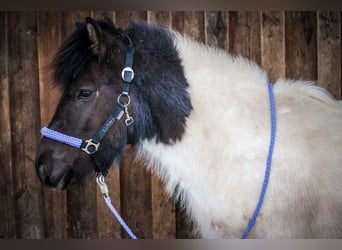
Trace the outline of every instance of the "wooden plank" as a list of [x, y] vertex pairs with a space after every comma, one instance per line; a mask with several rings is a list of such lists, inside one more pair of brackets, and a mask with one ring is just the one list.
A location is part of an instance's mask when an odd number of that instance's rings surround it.
[[256, 11], [251, 12], [229, 12], [229, 49], [230, 53], [243, 56], [261, 65], [261, 34], [260, 13]]
[[207, 11], [205, 14], [205, 40], [206, 44], [207, 44], [211, 46], [220, 48], [228, 51], [228, 12], [216, 11]]
[[[97, 191], [97, 216], [98, 238], [101, 239], [121, 239], [122, 237], [121, 225], [116, 219], [109, 208], [107, 206], [102, 195], [98, 189]], [[117, 164], [113, 163], [109, 172], [105, 179], [109, 190], [109, 194], [113, 205], [118, 212], [121, 210], [120, 187], [120, 170]]]
[[147, 12], [145, 11], [116, 11], [115, 14], [115, 24], [119, 27], [123, 29], [126, 29], [128, 26], [130, 18], [131, 19], [139, 20], [143, 20], [147, 21]]
[[108, 18], [114, 21], [115, 21], [115, 12], [113, 11], [91, 11], [91, 17], [95, 19], [96, 20], [102, 20], [106, 18]]
[[177, 31], [183, 34], [187, 35], [196, 40], [200, 42], [205, 43], [205, 21], [204, 12], [196, 11], [174, 11], [176, 12], [172, 12], [172, 28]]
[[8, 26], [9, 32], [8, 39], [9, 43], [8, 47], [9, 59], [9, 82], [10, 104], [12, 136], [12, 156], [14, 179], [14, 191], [16, 224], [16, 237], [21, 238], [42, 238], [45, 236], [44, 227], [44, 211], [42, 191], [42, 185], [38, 180], [34, 166], [37, 144], [39, 137], [40, 122], [39, 111], [39, 92], [37, 38], [37, 17], [35, 12], [10, 12], [8, 15]]
[[261, 49], [262, 55], [261, 59], [262, 63], [262, 67], [267, 71], [269, 78], [271, 82], [275, 83], [277, 79], [285, 77], [285, 50], [284, 41], [285, 37], [284, 30], [285, 29], [284, 24], [285, 19], [284, 12], [263, 11], [262, 14], [262, 18], [261, 22], [262, 26], [261, 35], [262, 36], [261, 43]]
[[[151, 174], [140, 164], [134, 161], [133, 150], [128, 146], [124, 153], [120, 167], [121, 189], [121, 209], [122, 215], [126, 222], [139, 239], [149, 239], [153, 238], [152, 213], [151, 183]], [[130, 238], [127, 234], [123, 232], [123, 238]]]
[[[53, 115], [59, 99], [61, 95], [60, 90], [53, 84], [51, 64], [53, 58], [60, 43], [60, 13], [52, 11], [48, 11], [44, 12], [39, 12], [38, 21], [38, 28], [39, 34], [38, 41], [39, 63], [40, 109], [41, 127], [47, 126]], [[46, 188], [44, 190], [45, 218], [46, 238], [51, 239], [60, 239], [67, 238], [67, 225], [66, 192], [60, 191], [53, 191]]]
[[[68, 232], [68, 238], [80, 238], [84, 239], [91, 238], [98, 238], [97, 217], [97, 204], [96, 200], [97, 194], [97, 188], [95, 178], [95, 172], [85, 183], [84, 185], [76, 185], [67, 189], [67, 210]], [[61, 33], [62, 41], [75, 30], [75, 22], [84, 22], [85, 17], [91, 16], [91, 11], [69, 11], [62, 13], [61, 26]]]
[[171, 14], [171, 19], [172, 17], [171, 24], [171, 28], [175, 30], [182, 34], [184, 34], [184, 12], [182, 11], [173, 11]]
[[[103, 196], [99, 190], [97, 190], [97, 216], [98, 238], [101, 239], [121, 239], [121, 226], [119, 222], [115, 218], [111, 212], [106, 205]], [[113, 163], [105, 180], [108, 186], [112, 203], [119, 212], [121, 208], [120, 199], [120, 173], [119, 169], [117, 165]], [[94, 18], [100, 20], [104, 19], [105, 17], [109, 18], [115, 22], [115, 12], [111, 11], [93, 11], [90, 15]]]
[[1, 119], [0, 126], [0, 179], [1, 186], [0, 197], [0, 238], [3, 239], [15, 237], [15, 222], [13, 196], [13, 180], [11, 152], [11, 136], [10, 113], [9, 79], [8, 70], [8, 36], [7, 13], [3, 12], [0, 12], [0, 26], [3, 27], [0, 31], [0, 37], [2, 37], [2, 41], [0, 44], [0, 121]]
[[285, 12], [285, 59], [286, 69], [285, 73], [287, 78], [309, 80], [317, 80], [317, 20], [315, 12]]
[[57, 52], [57, 50], [61, 43], [60, 24], [60, 18], [61, 20], [60, 12], [50, 11], [43, 12], [38, 12], [38, 24], [39, 34], [38, 41], [39, 63], [40, 95], [41, 122], [42, 126], [47, 126], [51, 119], [61, 96], [61, 92], [58, 87], [54, 84], [52, 76], [52, 62], [53, 58]]
[[[131, 228], [138, 238], [153, 238], [152, 213], [151, 182], [151, 174], [142, 166], [138, 163], [134, 161], [134, 152], [129, 145], [123, 154], [120, 166], [121, 213], [126, 222]], [[147, 21], [147, 12], [143, 11], [117, 11], [115, 17], [115, 22], [117, 26], [124, 29], [128, 27], [129, 20], [130, 18]], [[129, 238], [128, 234], [122, 233], [123, 238]]]
[[205, 24], [204, 20], [205, 20], [204, 16], [204, 12], [196, 11], [187, 11], [185, 12], [184, 13], [184, 33], [188, 35], [194, 39], [200, 42], [205, 43]]
[[153, 239], [172, 239], [176, 238], [176, 210], [175, 203], [171, 197], [166, 193], [165, 189], [164, 184], [156, 175], [152, 175], [151, 181], [152, 203], [152, 217], [153, 235]]
[[[193, 232], [193, 226], [185, 212], [182, 208], [182, 206], [179, 201], [176, 201], [176, 238], [182, 239], [191, 238], [196, 238], [196, 236]], [[180, 11], [174, 11], [176, 12], [172, 12], [172, 28], [182, 34], [188, 34], [185, 23], [189, 23], [189, 20], [185, 20], [190, 18], [190, 17], [189, 13], [184, 12]], [[206, 41], [204, 37], [200, 38], [198, 39], [204, 41]], [[204, 23], [203, 26], [204, 28]]]
[[324, 87], [333, 94], [336, 98], [341, 99], [341, 32], [341, 18], [339, 12], [325, 11], [319, 11], [318, 14], [318, 30], [317, 34], [318, 38], [318, 85]]
[[171, 12], [169, 11], [148, 11], [147, 14], [147, 20], [149, 23], [153, 23], [161, 25], [165, 27], [171, 27]]
[[63, 11], [61, 14], [61, 41], [63, 42], [64, 39], [66, 39], [66, 37], [76, 29], [76, 23], [79, 22], [84, 22], [86, 17], [92, 16], [91, 15], [91, 11]]
[[[173, 200], [166, 194], [165, 190], [164, 185], [160, 179], [154, 174], [152, 174], [151, 177], [152, 206], [152, 215], [153, 237], [155, 239], [171, 239], [176, 237], [176, 222], [175, 205]], [[148, 11], [148, 22], [157, 24], [162, 25], [166, 27], [171, 27], [171, 12], [165, 11]]]

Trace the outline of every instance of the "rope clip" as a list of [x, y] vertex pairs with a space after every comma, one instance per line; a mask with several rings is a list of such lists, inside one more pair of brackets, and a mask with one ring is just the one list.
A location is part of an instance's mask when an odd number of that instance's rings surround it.
[[100, 190], [104, 197], [105, 198], [109, 197], [109, 193], [107, 185], [104, 180], [104, 176], [100, 173], [96, 176], [96, 181], [97, 183], [100, 188]]

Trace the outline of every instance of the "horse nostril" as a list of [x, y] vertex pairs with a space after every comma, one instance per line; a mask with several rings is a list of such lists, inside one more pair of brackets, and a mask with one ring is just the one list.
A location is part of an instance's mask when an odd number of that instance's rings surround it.
[[45, 165], [41, 164], [38, 166], [38, 175], [42, 182], [44, 183], [46, 180], [47, 176], [46, 169]]

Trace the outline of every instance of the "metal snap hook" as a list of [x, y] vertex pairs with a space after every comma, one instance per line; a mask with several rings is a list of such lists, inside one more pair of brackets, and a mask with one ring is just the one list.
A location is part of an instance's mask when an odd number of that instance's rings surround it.
[[96, 181], [100, 188], [101, 193], [103, 194], [105, 198], [108, 197], [109, 197], [109, 193], [108, 188], [104, 180], [104, 177], [101, 173], [97, 175], [96, 180]]

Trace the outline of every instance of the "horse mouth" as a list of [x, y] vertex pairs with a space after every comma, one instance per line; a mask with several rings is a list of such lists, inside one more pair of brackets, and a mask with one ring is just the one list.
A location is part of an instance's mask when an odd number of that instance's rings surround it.
[[52, 181], [50, 176], [44, 176], [40, 175], [40, 178], [43, 184], [48, 188], [54, 190], [52, 189], [57, 189], [64, 190], [68, 187], [72, 179], [73, 174], [72, 171], [68, 171], [61, 177], [56, 181]]
[[72, 171], [67, 172], [65, 175], [64, 175], [56, 186], [55, 188], [58, 189], [65, 190], [68, 185], [69, 187], [70, 182], [72, 178]]

